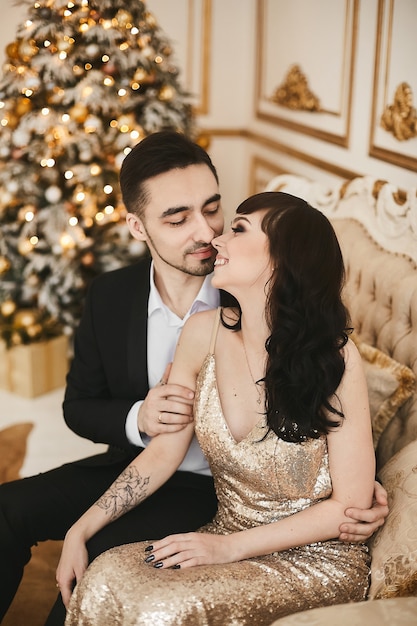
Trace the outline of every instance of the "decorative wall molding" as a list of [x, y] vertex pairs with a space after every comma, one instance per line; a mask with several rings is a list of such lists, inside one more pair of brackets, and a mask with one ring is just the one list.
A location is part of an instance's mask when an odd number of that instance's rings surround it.
[[404, 2], [400, 0], [378, 0], [378, 12], [376, 54], [372, 109], [371, 132], [369, 150], [369, 155], [407, 169], [417, 171], [417, 122], [416, 111], [413, 105], [413, 92], [417, 92], [417, 75], [415, 65], [417, 54], [417, 39], [415, 35], [415, 29], [417, 21], [417, 4], [411, 0]]
[[413, 106], [413, 95], [411, 87], [405, 81], [396, 88], [393, 104], [386, 106], [381, 117], [381, 126], [386, 130], [391, 133], [400, 141], [407, 140], [417, 136], [417, 119], [416, 110]]
[[[355, 60], [358, 11], [358, 0], [320, 0], [321, 13], [328, 19], [317, 19], [315, 4], [296, 0], [257, 0], [257, 43], [255, 101], [256, 118], [310, 135], [348, 148], [350, 128], [353, 76]], [[309, 84], [314, 87], [314, 95], [320, 107], [291, 107], [284, 101], [276, 101], [276, 85], [283, 82], [288, 89], [288, 76], [285, 80], [289, 67], [295, 65], [302, 69], [302, 74], [308, 77]], [[279, 19], [284, 14], [287, 20]], [[299, 86], [303, 80], [299, 77]]]
[[283, 83], [276, 88], [269, 100], [277, 104], [293, 110], [303, 110], [312, 112], [316, 112], [321, 110], [320, 100], [310, 89], [307, 78], [302, 71], [300, 66], [296, 65], [290, 67]]
[[251, 159], [250, 167], [249, 186], [249, 193], [250, 195], [264, 191], [271, 179], [271, 178], [288, 173], [288, 171], [272, 162], [260, 157], [256, 156]]
[[319, 169], [344, 179], [351, 179], [360, 176], [360, 172], [335, 164], [334, 161], [328, 161], [296, 149], [289, 145], [257, 132], [247, 129], [208, 128], [202, 130], [203, 133], [212, 137], [236, 137], [248, 139], [261, 147], [264, 147], [282, 155], [286, 155], [305, 163], [307, 163]]
[[[196, 89], [192, 91], [197, 94], [197, 98], [193, 108], [197, 115], [208, 114], [209, 110], [210, 66], [212, 11], [212, 4], [211, 0], [188, 0], [189, 9], [188, 12], [188, 20], [187, 73], [190, 86]], [[199, 54], [195, 54], [198, 47], [199, 49]], [[198, 64], [195, 63], [198, 58]]]

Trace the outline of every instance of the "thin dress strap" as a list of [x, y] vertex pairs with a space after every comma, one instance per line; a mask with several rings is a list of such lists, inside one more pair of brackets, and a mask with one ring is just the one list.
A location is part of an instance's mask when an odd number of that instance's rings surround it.
[[220, 320], [221, 307], [218, 307], [215, 316], [212, 331], [210, 342], [209, 352], [210, 354], [214, 354], [214, 350], [216, 342], [217, 336]]

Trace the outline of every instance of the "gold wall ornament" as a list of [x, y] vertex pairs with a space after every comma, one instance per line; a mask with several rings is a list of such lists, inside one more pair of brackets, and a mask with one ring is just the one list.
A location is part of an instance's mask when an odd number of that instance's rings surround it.
[[387, 105], [381, 117], [380, 124], [386, 131], [390, 132], [400, 141], [404, 141], [417, 136], [417, 119], [416, 110], [413, 106], [413, 94], [410, 85], [403, 81], [396, 89], [394, 97], [394, 103], [391, 105]]
[[313, 112], [317, 112], [321, 110], [321, 106], [319, 98], [313, 94], [308, 85], [307, 79], [299, 66], [295, 64], [291, 66], [282, 84], [277, 87], [270, 99], [270, 101], [293, 110], [303, 110]]

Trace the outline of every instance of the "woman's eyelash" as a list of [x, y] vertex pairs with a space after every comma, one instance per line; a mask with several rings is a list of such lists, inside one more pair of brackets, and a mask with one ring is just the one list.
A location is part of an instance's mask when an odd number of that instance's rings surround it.
[[232, 232], [236, 233], [239, 232], [243, 232], [244, 230], [242, 226], [238, 225], [239, 226], [231, 227]]

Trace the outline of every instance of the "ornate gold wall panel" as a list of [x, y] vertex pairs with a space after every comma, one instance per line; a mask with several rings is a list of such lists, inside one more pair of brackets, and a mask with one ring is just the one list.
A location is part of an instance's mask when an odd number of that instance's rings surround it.
[[343, 146], [349, 146], [349, 137], [358, 12], [358, 0], [322, 0], [313, 2], [306, 0], [257, 0], [257, 51], [255, 101], [256, 116], [260, 119], [298, 131]]
[[417, 72], [416, 68], [417, 50], [417, 0], [378, 0], [378, 18], [371, 128], [369, 155], [417, 172], [417, 116], [416, 112], [417, 90]]

